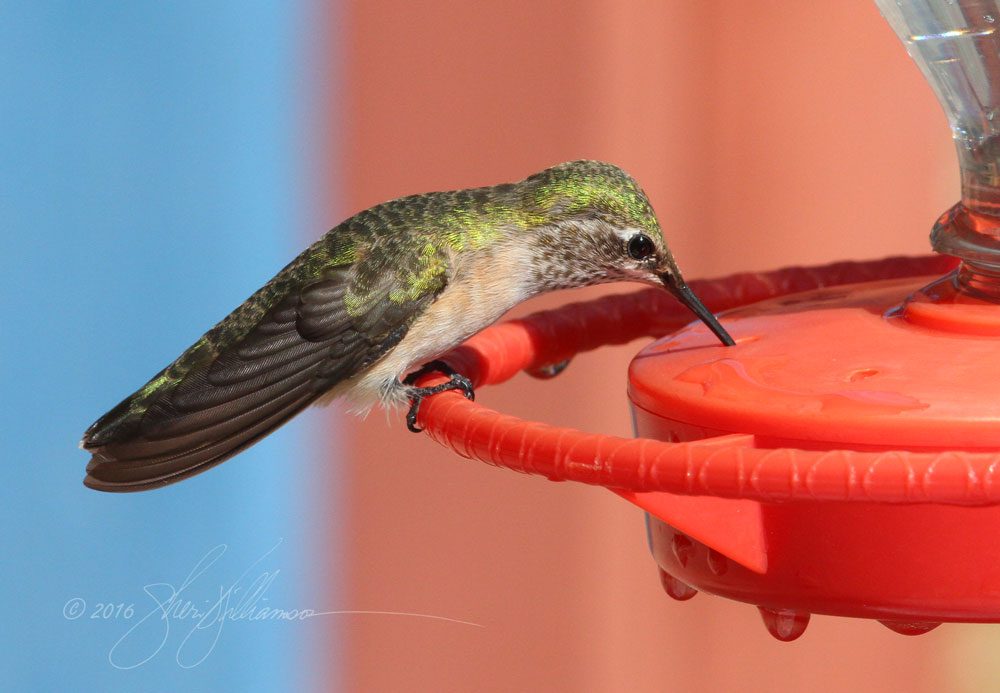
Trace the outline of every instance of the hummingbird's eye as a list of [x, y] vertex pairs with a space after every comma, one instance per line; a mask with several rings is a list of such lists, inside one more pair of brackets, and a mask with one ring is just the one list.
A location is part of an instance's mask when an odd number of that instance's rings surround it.
[[627, 250], [629, 255], [636, 260], [644, 260], [650, 257], [655, 251], [655, 245], [652, 239], [646, 235], [641, 233], [632, 237], [628, 242]]

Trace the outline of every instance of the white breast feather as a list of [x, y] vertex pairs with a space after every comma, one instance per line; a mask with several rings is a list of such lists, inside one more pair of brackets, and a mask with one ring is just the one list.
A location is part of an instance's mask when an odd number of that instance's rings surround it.
[[379, 402], [388, 408], [408, 404], [406, 389], [398, 383], [403, 374], [437, 357], [496, 321], [509, 309], [531, 296], [530, 288], [522, 281], [510, 281], [518, 277], [526, 277], [527, 247], [505, 247], [502, 251], [472, 257], [468, 262], [454, 265], [454, 273], [445, 289], [424, 313], [416, 319], [400, 343], [372, 367], [335, 388], [331, 395], [336, 396], [344, 395], [351, 401], [351, 410], [363, 413]]

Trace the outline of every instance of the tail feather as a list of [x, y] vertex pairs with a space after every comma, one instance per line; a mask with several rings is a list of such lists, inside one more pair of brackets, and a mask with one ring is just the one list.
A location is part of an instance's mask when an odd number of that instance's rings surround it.
[[296, 331], [296, 295], [278, 304], [259, 324], [226, 345], [211, 332], [142, 388], [102, 417], [84, 435], [82, 447], [93, 453], [84, 483], [91, 488], [107, 491], [138, 491], [169, 484], [205, 470], [225, 460], [265, 436], [325, 393], [336, 381], [323, 375], [328, 367], [332, 340], [318, 342], [306, 340]]
[[119, 444], [111, 443], [90, 449], [93, 454], [84, 483], [92, 489], [116, 492], [141, 491], [170, 484], [206, 470], [238, 453], [278, 427], [311, 403], [322, 393], [314, 391], [304, 383], [282, 396], [235, 417], [212, 429], [201, 429], [180, 439], [150, 440], [126, 440]]

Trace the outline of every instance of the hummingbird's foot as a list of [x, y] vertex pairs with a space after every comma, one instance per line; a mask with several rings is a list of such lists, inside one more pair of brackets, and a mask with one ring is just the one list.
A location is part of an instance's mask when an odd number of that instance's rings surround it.
[[415, 425], [420, 405], [424, 398], [450, 390], [461, 390], [465, 397], [470, 400], [475, 400], [475, 395], [472, 383], [468, 378], [460, 374], [443, 361], [435, 360], [426, 364], [416, 371], [405, 378], [403, 382], [406, 385], [412, 385], [418, 378], [433, 372], [438, 372], [448, 376], [450, 381], [429, 387], [412, 388], [409, 393], [411, 401], [411, 406], [406, 417], [407, 427], [411, 432], [418, 433], [423, 430]]
[[415, 371], [411, 373], [402, 381], [404, 385], [411, 385], [424, 376], [433, 373], [440, 373], [449, 377], [452, 377], [459, 374], [446, 362], [439, 359], [435, 359], [425, 364]]

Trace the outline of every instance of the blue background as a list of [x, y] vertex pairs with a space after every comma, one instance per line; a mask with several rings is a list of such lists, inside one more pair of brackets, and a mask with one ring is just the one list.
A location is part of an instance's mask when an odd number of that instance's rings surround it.
[[[0, 690], [298, 690], [315, 684], [308, 663], [324, 635], [324, 617], [300, 622], [234, 620], [225, 624], [214, 648], [206, 630], [181, 647], [196, 623], [188, 618], [146, 622], [117, 652], [119, 665], [143, 664], [123, 671], [110, 662], [112, 645], [156, 605], [142, 588], [159, 582], [179, 586], [201, 558], [218, 545], [226, 552], [182, 594], [197, 608], [206, 608], [229, 586], [237, 597], [256, 579], [272, 579], [258, 607], [328, 610], [332, 592], [318, 569], [334, 538], [311, 535], [309, 526], [324, 526], [320, 504], [307, 482], [322, 463], [305, 442], [310, 419], [295, 422], [226, 465], [191, 481], [150, 493], [111, 495], [87, 490], [81, 483], [88, 456], [76, 448], [82, 432], [92, 421], [142, 384], [244, 299], [311, 241], [301, 153], [313, 146], [302, 132], [309, 100], [302, 35], [308, 20], [305, 3], [121, 3], [5, 3], [0, 13], [0, 252], [2, 259], [0, 454], [8, 476], [0, 500], [4, 542], [0, 642]], [[92, 618], [99, 604], [111, 604], [117, 615]], [[74, 607], [76, 597], [87, 603], [80, 618], [67, 618]], [[134, 604], [131, 619], [118, 608]]]

